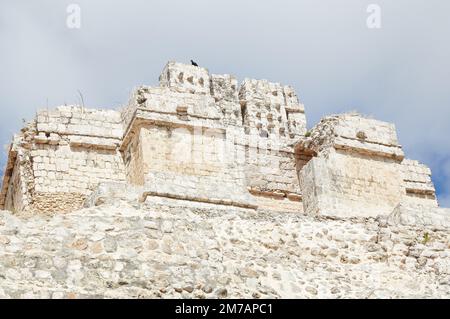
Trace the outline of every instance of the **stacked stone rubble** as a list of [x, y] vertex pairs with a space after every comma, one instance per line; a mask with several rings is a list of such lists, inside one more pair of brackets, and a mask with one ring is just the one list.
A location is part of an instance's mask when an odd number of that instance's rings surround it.
[[247, 209], [164, 198], [149, 198], [138, 207], [133, 198], [122, 200], [128, 194], [119, 186], [104, 203], [63, 216], [20, 218], [0, 210], [0, 298], [336, 298], [448, 298], [450, 294], [450, 214], [439, 216], [432, 214], [428, 217], [402, 210], [386, 218], [364, 218], [342, 219], [307, 216], [302, 214], [259, 210], [250, 214]]

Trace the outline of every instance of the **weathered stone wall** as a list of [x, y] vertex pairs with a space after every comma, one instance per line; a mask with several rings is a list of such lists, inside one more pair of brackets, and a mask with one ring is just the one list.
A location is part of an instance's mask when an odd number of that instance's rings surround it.
[[[188, 186], [183, 191], [171, 184], [164, 188], [178, 189], [183, 193], [189, 193], [189, 189], [196, 189], [199, 194], [205, 194], [207, 187], [211, 190], [215, 197], [220, 196], [215, 190], [219, 188], [224, 190], [223, 194], [232, 198], [240, 197], [237, 192], [248, 193], [247, 186], [253, 195], [267, 197], [262, 201], [267, 203], [267, 198], [295, 201], [291, 209], [298, 209], [300, 198], [296, 168], [296, 161], [292, 146], [288, 144], [306, 132], [304, 108], [291, 88], [264, 81], [246, 81], [239, 89], [236, 78], [229, 75], [209, 75], [208, 70], [169, 62], [160, 77], [160, 87], [140, 87], [135, 90], [127, 108], [123, 110], [122, 117], [128, 124], [124, 125], [126, 132], [122, 148], [130, 162], [128, 170], [137, 167], [129, 153], [129, 143], [139, 140], [143, 153], [137, 157], [142, 159], [141, 171], [135, 179], [151, 187], [166, 174], [166, 180], [177, 180], [181, 178]], [[261, 126], [254, 119], [261, 118], [261, 113], [266, 124], [272, 128], [267, 136], [261, 133]], [[211, 147], [207, 145], [210, 135], [216, 139]], [[247, 105], [252, 106], [251, 111], [247, 110]], [[128, 176], [135, 176], [129, 170]], [[271, 126], [277, 120], [277, 126]], [[209, 147], [216, 151], [210, 152]], [[149, 131], [148, 127], [155, 127]], [[264, 111], [259, 110], [264, 106]]]
[[[5, 206], [17, 210], [32, 210], [40, 212], [59, 211], [71, 211], [81, 207], [85, 198], [100, 182], [113, 181], [124, 181], [125, 173], [122, 157], [118, 150], [123, 134], [120, 113], [115, 111], [85, 109], [80, 107], [64, 106], [51, 111], [43, 110], [38, 112], [36, 120], [32, 122], [16, 141], [13, 147], [18, 149], [18, 157], [12, 173], [12, 179], [5, 197], [8, 201]], [[22, 200], [22, 207], [17, 203]], [[10, 203], [14, 199], [16, 203]], [[24, 201], [25, 196], [28, 200]]]
[[115, 111], [86, 109], [79, 107], [60, 107], [53, 111], [40, 111], [37, 116], [37, 133], [31, 153], [31, 158], [35, 180], [33, 208], [38, 211], [69, 211], [81, 207], [84, 200], [100, 182], [113, 181], [121, 181], [125, 180], [125, 175], [122, 157], [118, 150], [122, 137], [123, 131], [120, 113]]
[[40, 212], [69, 211], [77, 209], [101, 182], [125, 182], [143, 187], [146, 196], [159, 196], [242, 207], [341, 216], [374, 216], [378, 214], [388, 214], [400, 203], [436, 207], [437, 203], [430, 170], [419, 162], [404, 159], [403, 151], [398, 141], [394, 125], [353, 114], [334, 115], [325, 118], [307, 133], [304, 107], [291, 87], [262, 80], [245, 79], [240, 87], [235, 77], [228, 75], [210, 75], [207, 69], [170, 61], [163, 69], [158, 87], [140, 86], [133, 91], [128, 104], [119, 111], [86, 109], [82, 107], [65, 106], [52, 110], [42, 110], [16, 137], [11, 148], [0, 197], [0, 207], [15, 211], [32, 210]]
[[401, 166], [402, 172], [402, 176], [404, 181], [404, 185], [406, 192], [406, 196], [402, 201], [417, 205], [424, 205], [433, 207], [437, 207], [438, 205], [435, 193], [435, 189], [431, 177], [431, 170], [426, 166], [414, 160], [404, 159]]
[[143, 149], [144, 175], [151, 171], [160, 172], [169, 172], [173, 175], [217, 176], [219, 178], [228, 178], [232, 180], [236, 177], [225, 170], [226, 164], [224, 156], [225, 138], [225, 132], [220, 130], [213, 131], [200, 128], [196, 130], [190, 127], [177, 127], [153, 126], [141, 128], [141, 137]]
[[428, 168], [415, 161], [405, 160], [402, 149], [398, 141], [395, 128], [393, 124], [366, 118], [357, 114], [350, 113], [327, 117], [323, 119], [302, 139], [297, 144], [295, 148], [296, 154], [313, 157], [302, 169], [298, 165], [300, 185], [303, 194], [304, 211], [310, 214], [345, 217], [358, 216], [375, 216], [379, 214], [389, 215], [397, 205], [401, 203], [421, 204], [436, 207], [435, 192]]
[[62, 213], [74, 211], [82, 207], [87, 197], [87, 195], [83, 193], [73, 192], [63, 192], [56, 191], [52, 192], [35, 192], [33, 195], [33, 199], [32, 204], [28, 207], [26, 209], [27, 212], [31, 212], [43, 214], [52, 214], [56, 212]]
[[423, 164], [405, 159], [393, 125], [353, 114], [326, 117], [307, 133], [304, 108], [291, 88], [263, 80], [245, 80], [240, 88], [235, 77], [228, 75], [209, 75], [208, 70], [171, 62], [163, 70], [159, 87], [141, 86], [134, 91], [127, 106], [119, 112], [66, 106], [42, 111], [16, 135], [10, 148], [0, 196], [0, 209], [8, 209], [16, 214], [0, 211], [0, 297], [85, 298], [89, 297], [200, 298], [208, 297], [285, 298], [448, 298], [450, 294], [450, 211], [438, 207], [430, 170]]
[[159, 79], [162, 87], [167, 87], [177, 92], [196, 94], [210, 94], [210, 79], [208, 70], [204, 68], [175, 62], [168, 62], [162, 72]]
[[300, 104], [293, 90], [289, 87], [284, 87], [277, 83], [271, 83], [265, 80], [257, 80], [245, 79], [240, 88], [239, 97], [241, 103], [243, 119], [244, 124], [250, 131], [263, 137], [273, 135], [281, 138], [286, 137], [293, 140], [303, 135], [306, 131], [306, 120], [304, 114], [304, 106]]
[[[296, 158], [291, 144], [306, 132], [304, 109], [292, 88], [263, 80], [247, 80], [239, 87], [236, 78], [230, 75], [210, 75], [207, 69], [173, 62], [169, 62], [163, 70], [158, 87], [141, 86], [134, 90], [128, 104], [120, 111], [94, 110], [69, 106], [39, 111], [30, 131], [24, 158], [30, 165], [21, 196], [17, 194], [14, 198], [32, 198], [25, 206], [41, 211], [75, 209], [100, 181], [126, 181], [136, 185], [147, 185], [151, 194], [158, 186], [156, 181], [179, 181], [179, 185], [163, 185], [166, 192], [180, 191], [183, 196], [192, 197], [196, 191], [199, 198], [215, 197], [219, 200], [253, 206], [249, 193], [259, 198], [262, 206], [277, 207], [277, 202], [287, 209], [298, 210], [301, 198], [297, 175]], [[4, 183], [2, 201], [6, 199], [9, 184]], [[17, 177], [11, 187], [9, 199], [16, 190]]]
[[197, 198], [206, 201], [218, 199], [228, 200], [237, 203], [241, 200], [245, 201], [247, 192], [245, 176], [243, 169], [231, 161], [226, 152], [225, 131], [204, 128], [180, 127], [171, 127], [154, 125], [142, 127], [140, 133], [142, 151], [144, 183], [148, 192], [156, 192], [162, 194], [173, 194], [170, 196], [188, 196], [193, 199]]
[[114, 148], [122, 138], [123, 132], [121, 117], [119, 112], [112, 110], [106, 110], [88, 109], [77, 106], [60, 106], [53, 110], [40, 110], [37, 114], [37, 126], [38, 136], [35, 140], [39, 140], [44, 144], [56, 144], [63, 136], [70, 144], [77, 145], [95, 145], [96, 140], [95, 137], [101, 139], [101, 146]]
[[123, 202], [113, 197], [113, 205], [103, 205], [47, 219], [37, 215], [29, 219], [20, 219], [7, 212], [0, 212], [0, 297], [13, 298], [274, 298], [448, 298], [450, 294], [450, 270], [449, 227], [448, 214], [436, 230], [434, 218], [422, 223], [406, 224], [412, 215], [404, 212], [391, 218], [332, 219], [308, 216], [296, 213], [258, 211], [153, 197], [149, 197], [139, 210], [134, 202]]
[[230, 75], [218, 75], [212, 74], [210, 78], [211, 83], [210, 87], [211, 91], [211, 94], [218, 105], [223, 115], [222, 121], [224, 125], [241, 126], [243, 125], [243, 119], [242, 114], [241, 105], [239, 101], [238, 92], [239, 89], [237, 80], [234, 76]]
[[344, 150], [349, 150], [364, 154], [391, 158], [400, 161], [404, 159], [404, 153], [398, 141], [396, 129], [394, 124], [381, 121], [369, 118], [356, 113], [346, 113], [342, 114], [328, 116], [324, 118], [310, 130], [306, 136], [298, 141], [295, 150], [318, 154], [332, 148]]
[[399, 164], [395, 161], [385, 158], [366, 156], [358, 153], [350, 154], [337, 151], [331, 151], [326, 158], [315, 157], [304, 167], [301, 173], [301, 185], [304, 197], [305, 211], [309, 214], [337, 215], [341, 217], [362, 216], [376, 216], [380, 214], [389, 214], [402, 199], [403, 187]]
[[121, 156], [116, 150], [100, 149], [91, 149], [80, 146], [60, 145], [56, 146], [46, 145], [37, 145], [35, 150], [32, 151], [33, 166], [36, 184], [35, 191], [50, 193], [61, 191], [62, 192], [86, 194], [90, 192], [100, 181], [116, 181], [124, 180], [124, 170]]
[[[247, 183], [251, 193], [257, 196], [269, 197], [275, 199], [277, 198], [282, 200], [286, 199], [297, 202], [301, 200], [299, 183], [296, 168], [296, 157], [292, 149], [271, 149], [266, 142], [260, 140], [257, 145], [237, 145], [238, 149], [241, 148], [241, 151], [245, 152], [246, 158], [244, 164]], [[300, 209], [296, 203], [293, 203], [293, 209]]]
[[[246, 155], [245, 163], [248, 186], [253, 194], [268, 197], [297, 202], [301, 199], [296, 168], [296, 157], [291, 144], [306, 133], [306, 121], [304, 113], [304, 107], [299, 101], [294, 91], [289, 86], [283, 86], [278, 83], [271, 83], [265, 80], [257, 80], [245, 79], [239, 90], [239, 97], [245, 135], [239, 139], [243, 142], [237, 148], [244, 146], [244, 151]], [[298, 205], [292, 202], [292, 209], [298, 209]]]

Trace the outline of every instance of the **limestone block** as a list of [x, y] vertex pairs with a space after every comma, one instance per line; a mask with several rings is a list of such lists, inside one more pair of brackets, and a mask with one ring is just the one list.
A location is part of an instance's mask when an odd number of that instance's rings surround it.
[[50, 133], [50, 135], [48, 139], [49, 144], [54, 145], [55, 145], [59, 144], [60, 140], [60, 136], [59, 135], [54, 133]]
[[68, 136], [70, 145], [78, 147], [82, 146], [83, 147], [94, 147], [100, 149], [107, 149], [114, 150], [118, 148], [120, 144], [120, 140], [116, 139], [108, 138], [103, 138], [87, 136], [77, 135], [70, 135], [69, 138]]
[[[144, 186], [144, 199], [149, 196], [160, 196], [198, 202], [202, 202], [249, 208], [256, 208], [257, 206], [254, 200], [247, 191], [245, 185], [234, 183], [227, 187], [218, 176], [197, 176], [168, 172], [155, 172], [151, 171], [146, 174], [145, 178], [147, 182]], [[169, 179], [173, 183], [164, 183]], [[223, 190], [222, 192], [216, 192], [219, 188]]]
[[298, 152], [312, 152], [317, 154], [324, 150], [331, 148], [339, 149], [377, 156], [393, 158], [399, 161], [403, 160], [404, 154], [398, 141], [395, 127], [393, 124], [367, 118], [355, 113], [346, 113], [348, 114], [335, 115], [323, 118], [307, 135], [298, 142], [295, 147]]
[[204, 68], [173, 62], [169, 62], [165, 67], [160, 76], [160, 85], [163, 87], [167, 87], [174, 91], [195, 94], [210, 94], [210, 79], [208, 70]]
[[38, 112], [37, 120], [36, 124], [38, 131], [46, 133], [56, 133], [60, 135], [76, 134], [89, 136], [94, 135], [115, 138], [122, 138], [122, 129], [121, 116], [120, 112], [111, 110], [102, 110], [88, 109], [77, 106], [61, 106], [53, 110], [42, 110]]
[[238, 84], [237, 80], [234, 76], [230, 75], [221, 75], [211, 74], [211, 95], [215, 98], [216, 102], [221, 101], [225, 101], [232, 102], [236, 105], [238, 105]]
[[388, 217], [388, 222], [394, 225], [402, 225], [416, 227], [429, 227], [436, 229], [446, 230], [450, 229], [450, 209], [446, 208], [431, 207], [419, 205], [403, 204], [403, 203], [396, 206], [392, 213]]
[[84, 203], [84, 207], [91, 207], [101, 205], [107, 203], [113, 204], [121, 200], [134, 202], [138, 202], [138, 201], [144, 190], [142, 187], [130, 185], [124, 182], [120, 183], [116, 182], [101, 182], [95, 189], [86, 199]]
[[45, 134], [44, 132], [40, 132], [37, 136], [34, 137], [34, 139], [36, 143], [40, 143], [43, 144], [48, 143], [48, 138]]

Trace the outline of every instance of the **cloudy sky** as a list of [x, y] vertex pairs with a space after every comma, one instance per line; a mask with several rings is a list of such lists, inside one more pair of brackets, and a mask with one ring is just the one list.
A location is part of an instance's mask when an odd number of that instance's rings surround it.
[[[23, 119], [31, 119], [38, 108], [79, 102], [77, 89], [83, 93], [86, 104], [90, 107], [117, 108], [126, 102], [133, 87], [142, 84], [156, 85], [160, 71], [168, 60], [187, 62], [192, 58], [214, 73], [232, 73], [241, 80], [245, 77], [260, 78], [292, 85], [305, 105], [309, 128], [326, 114], [354, 110], [396, 123], [400, 140], [408, 156], [431, 166], [441, 205], [450, 206], [450, 55], [450, 2], [446, 0], [340, 0], [214, 1], [82, 0], [0, 0], [0, 141], [2, 145], [8, 143], [13, 133], [19, 129]], [[73, 3], [79, 5], [81, 12], [81, 28], [67, 28], [67, 7]], [[381, 29], [367, 28], [368, 4], [377, 4], [381, 9]], [[5, 156], [2, 151], [0, 166], [4, 166]]]

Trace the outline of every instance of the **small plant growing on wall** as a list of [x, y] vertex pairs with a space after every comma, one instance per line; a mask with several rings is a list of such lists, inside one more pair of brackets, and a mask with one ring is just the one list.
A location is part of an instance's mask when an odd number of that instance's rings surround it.
[[361, 131], [358, 131], [356, 135], [358, 139], [363, 140], [364, 140], [367, 138], [367, 134], [366, 136], [365, 132]]
[[311, 136], [311, 132], [309, 131], [308, 130], [305, 134], [305, 137], [310, 137]]
[[427, 244], [431, 239], [429, 233], [427, 232], [425, 232], [423, 236], [422, 244], [423, 242], [423, 244]]

